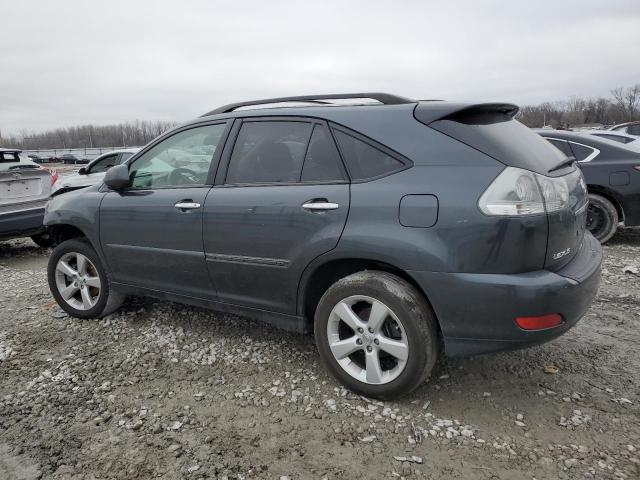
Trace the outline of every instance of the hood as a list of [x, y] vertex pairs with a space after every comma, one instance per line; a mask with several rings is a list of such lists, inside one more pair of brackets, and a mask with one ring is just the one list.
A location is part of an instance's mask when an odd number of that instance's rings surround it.
[[74, 175], [67, 176], [59, 180], [54, 186], [54, 191], [56, 191], [63, 188], [68, 189], [74, 189], [81, 188], [101, 183], [104, 177], [104, 172], [100, 172], [102, 173], [97, 173], [88, 175], [72, 174]]

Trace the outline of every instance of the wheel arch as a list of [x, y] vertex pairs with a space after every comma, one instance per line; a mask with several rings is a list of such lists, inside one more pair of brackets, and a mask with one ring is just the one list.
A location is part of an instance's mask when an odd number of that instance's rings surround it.
[[593, 194], [599, 195], [605, 198], [612, 203], [616, 210], [618, 214], [620, 221], [624, 222], [625, 216], [623, 207], [622, 203], [617, 194], [610, 189], [606, 187], [600, 185], [594, 184], [588, 184], [587, 187], [588, 193]]
[[331, 285], [342, 278], [361, 271], [370, 270], [378, 270], [393, 274], [405, 280], [420, 292], [432, 311], [439, 331], [438, 335], [442, 338], [442, 329], [428, 294], [416, 280], [405, 270], [387, 262], [371, 258], [363, 258], [350, 257], [346, 258], [334, 258], [316, 263], [306, 269], [299, 284], [298, 292], [297, 313], [311, 326], [314, 322], [315, 310], [321, 297]]

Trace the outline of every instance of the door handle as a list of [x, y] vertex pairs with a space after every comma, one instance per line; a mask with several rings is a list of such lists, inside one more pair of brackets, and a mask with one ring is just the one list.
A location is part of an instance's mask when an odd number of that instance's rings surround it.
[[190, 201], [180, 201], [174, 205], [175, 208], [181, 210], [190, 210], [197, 209], [201, 207], [201, 204], [196, 202]]
[[303, 209], [314, 212], [320, 212], [324, 211], [335, 210], [339, 208], [339, 204], [326, 201], [325, 199], [321, 201], [311, 201], [303, 204], [302, 207]]

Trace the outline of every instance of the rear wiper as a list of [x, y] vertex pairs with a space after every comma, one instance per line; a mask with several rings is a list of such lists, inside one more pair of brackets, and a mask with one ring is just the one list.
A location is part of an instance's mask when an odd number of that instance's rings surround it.
[[557, 165], [552, 168], [548, 170], [548, 174], [553, 172], [572, 165], [577, 160], [573, 157], [571, 157], [564, 161], [563, 161]]

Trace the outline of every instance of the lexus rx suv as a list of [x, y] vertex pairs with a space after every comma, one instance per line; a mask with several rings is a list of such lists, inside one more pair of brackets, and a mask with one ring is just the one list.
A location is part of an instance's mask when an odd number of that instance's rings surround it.
[[331, 373], [354, 392], [376, 398], [391, 398], [411, 392], [428, 377], [439, 355], [469, 355], [523, 347], [548, 341], [571, 329], [586, 311], [598, 290], [602, 247], [585, 228], [588, 197], [583, 175], [572, 160], [514, 119], [518, 108], [510, 104], [473, 104], [413, 100], [389, 94], [365, 93], [280, 98], [231, 104], [214, 110], [157, 138], [121, 165], [110, 167], [102, 184], [57, 195], [49, 201], [44, 221], [58, 244], [49, 258], [48, 279], [52, 294], [63, 309], [77, 318], [96, 318], [114, 311], [127, 295], [146, 295], [250, 316], [299, 333], [314, 332], [320, 358]]

